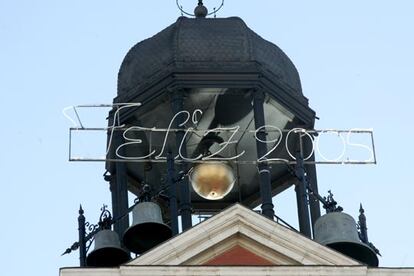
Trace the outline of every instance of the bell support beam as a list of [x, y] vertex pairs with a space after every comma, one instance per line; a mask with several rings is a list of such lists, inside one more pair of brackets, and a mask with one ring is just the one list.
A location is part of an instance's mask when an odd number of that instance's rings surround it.
[[308, 183], [307, 182], [307, 178], [305, 172], [304, 162], [302, 134], [300, 132], [298, 141], [299, 147], [297, 151], [296, 158], [295, 172], [298, 181], [297, 181], [295, 189], [297, 201], [297, 207], [299, 223], [299, 228], [301, 233], [310, 238], [312, 237], [311, 227], [310, 223], [309, 204], [309, 200], [307, 190]]
[[[112, 197], [112, 203], [113, 217], [117, 218], [122, 216], [124, 217], [114, 223], [114, 230], [121, 238], [129, 226], [129, 217], [122, 215], [128, 213], [128, 195], [126, 163], [124, 162], [115, 162], [115, 171], [110, 174], [114, 176], [111, 180], [110, 185]], [[114, 131], [114, 138], [115, 149], [120, 145], [124, 143], [124, 139], [120, 131]], [[120, 152], [124, 149], [120, 148]]]
[[[182, 225], [182, 230], [184, 231], [192, 227], [192, 215], [190, 187], [189, 186], [188, 177], [183, 177], [178, 183], [180, 190], [180, 210]], [[184, 109], [184, 92], [179, 90], [170, 92], [172, 93], [171, 101], [173, 114], [176, 114]], [[184, 122], [183, 118], [184, 114], [181, 116], [177, 116], [173, 126], [177, 129], [183, 129], [176, 132], [176, 145], [177, 151], [179, 150], [182, 139], [183, 140], [185, 133], [184, 126], [179, 126], [180, 122]], [[183, 162], [178, 166], [179, 170], [183, 172], [187, 172], [187, 164]], [[187, 152], [185, 143], [184, 142], [182, 147], [181, 152], [184, 156], [187, 156]]]
[[[262, 127], [265, 126], [264, 111], [264, 100], [265, 96], [262, 91], [253, 91], [253, 102], [254, 116], [255, 128], [260, 129], [257, 133], [256, 145], [257, 151], [258, 159], [265, 155], [267, 152], [267, 145], [263, 142], [266, 141], [266, 130]], [[267, 162], [258, 162], [258, 167], [260, 190], [260, 194], [262, 201], [262, 205], [261, 207], [263, 215], [273, 220], [274, 216], [274, 206], [272, 202], [271, 181], [271, 177], [270, 170], [269, 166]]]

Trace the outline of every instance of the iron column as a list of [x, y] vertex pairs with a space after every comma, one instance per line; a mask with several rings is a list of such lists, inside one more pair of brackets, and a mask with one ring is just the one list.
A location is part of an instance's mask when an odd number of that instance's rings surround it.
[[[188, 181], [188, 177], [185, 177], [181, 180], [179, 180], [178, 184], [180, 188], [180, 211], [182, 223], [182, 230], [184, 231], [192, 227], [192, 215], [190, 195], [190, 190]], [[174, 115], [183, 110], [184, 108], [184, 98], [183, 91], [172, 91], [172, 110]], [[184, 128], [179, 126], [183, 121], [183, 116], [177, 116], [173, 126], [177, 129], [183, 129], [176, 132], [176, 146], [178, 151], [185, 134]], [[179, 172], [187, 172], [187, 166], [184, 162], [179, 165]], [[187, 156], [186, 144], [184, 142], [181, 152], [184, 156]]]
[[171, 152], [172, 151], [169, 151], [167, 157], [167, 168], [169, 189], [169, 200], [171, 227], [173, 236], [177, 235], [178, 233], [178, 213], [177, 206], [176, 185], [175, 173], [174, 162], [174, 158]]
[[[305, 165], [306, 175], [307, 181], [309, 186], [314, 193], [318, 193], [317, 177], [316, 170], [316, 166], [313, 164], [307, 164]], [[321, 216], [320, 205], [319, 200], [311, 198], [309, 198], [310, 211], [312, 226], [312, 230], [314, 226], [317, 219]], [[307, 160], [311, 161], [315, 161], [314, 154]]]
[[297, 206], [299, 222], [299, 228], [301, 233], [310, 238], [312, 237], [311, 231], [310, 220], [308, 199], [307, 188], [308, 184], [305, 172], [303, 150], [302, 137], [300, 132], [298, 141], [299, 147], [296, 157], [296, 164], [295, 168], [296, 172], [296, 176], [298, 180], [295, 187], [297, 202]]
[[[113, 217], [117, 218], [122, 216], [128, 212], [128, 195], [126, 163], [124, 162], [115, 162], [115, 185], [111, 184], [112, 199], [113, 211]], [[129, 226], [129, 217], [124, 215], [120, 220], [115, 222], [114, 229], [118, 234], [121, 238]], [[120, 130], [114, 132], [114, 138], [113, 136], [115, 146], [114, 149], [115, 151], [124, 141], [122, 134]], [[120, 154], [123, 154], [123, 148], [120, 148]]]
[[80, 267], [85, 267], [86, 265], [86, 245], [85, 236], [86, 232], [85, 227], [85, 222], [84, 211], [82, 208], [82, 206], [80, 206], [79, 210], [78, 223], [78, 227], [79, 239], [78, 244], [79, 242], [79, 253]]
[[[264, 113], [264, 106], [263, 108], [265, 94], [261, 91], [253, 91], [253, 102], [254, 114], [255, 128], [260, 129], [257, 133], [256, 145], [257, 151], [258, 159], [263, 156], [267, 153], [267, 145], [263, 142], [267, 140], [266, 139], [266, 130], [262, 128], [265, 124]], [[260, 185], [260, 194], [262, 201], [262, 205], [261, 207], [263, 215], [273, 220], [274, 216], [274, 206], [272, 203], [271, 185], [271, 181], [270, 170], [267, 162], [259, 162], [258, 165], [258, 169]], [[258, 141], [261, 140], [262, 142]]]

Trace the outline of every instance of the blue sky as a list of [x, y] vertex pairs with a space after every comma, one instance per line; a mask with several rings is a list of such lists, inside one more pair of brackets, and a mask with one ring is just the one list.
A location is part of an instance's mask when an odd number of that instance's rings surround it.
[[[116, 94], [117, 73], [122, 60], [128, 50], [136, 43], [155, 34], [175, 21], [180, 14], [173, 1], [104, 1], [0, 0], [0, 94], [2, 126], [0, 163], [1, 181], [0, 206], [2, 221], [0, 231], [1, 261], [7, 271], [3, 275], [57, 275], [59, 266], [77, 266], [77, 252], [60, 258], [62, 251], [75, 240], [77, 235], [76, 221], [79, 204], [83, 204], [88, 220], [96, 222], [102, 203], [110, 204], [109, 188], [102, 178], [104, 163], [68, 163], [68, 129], [70, 125], [61, 112], [67, 105], [93, 103], [110, 103]], [[246, 1], [226, 0], [219, 17], [239, 16], [258, 34], [282, 48], [295, 64], [301, 76], [303, 90], [318, 117], [317, 128], [374, 128], [378, 165], [344, 166], [318, 165], [319, 190], [323, 193], [332, 188], [337, 200], [350, 215], [357, 216], [360, 201], [364, 205], [367, 215], [370, 240], [382, 251], [381, 266], [414, 266], [413, 205], [414, 184], [411, 177], [413, 148], [410, 144], [414, 133], [412, 126], [414, 95], [413, 87], [414, 65], [414, 3], [410, 1], [355, 1]], [[275, 199], [277, 214], [296, 226], [296, 205], [292, 189]], [[182, 0], [183, 6], [191, 11], [197, 1]], [[219, 1], [205, 0], [207, 7], [217, 6]]]

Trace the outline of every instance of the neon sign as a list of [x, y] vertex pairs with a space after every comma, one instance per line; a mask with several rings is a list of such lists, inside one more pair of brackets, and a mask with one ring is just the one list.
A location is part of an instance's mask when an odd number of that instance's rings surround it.
[[[339, 130], [335, 129], [317, 130], [309, 130], [301, 128], [281, 129], [273, 125], [266, 125], [254, 130], [241, 130], [240, 126], [224, 127], [219, 127], [211, 129], [202, 129], [196, 128], [203, 113], [199, 108], [191, 112], [183, 110], [174, 115], [170, 121], [167, 128], [132, 126], [127, 127], [119, 123], [119, 114], [123, 109], [140, 106], [139, 102], [132, 104], [102, 105], [89, 105], [65, 108], [63, 113], [76, 127], [70, 127], [70, 144], [72, 144], [72, 132], [97, 131], [109, 132], [108, 141], [105, 156], [97, 157], [86, 157], [74, 156], [70, 145], [69, 159], [71, 161], [103, 161], [126, 162], [166, 162], [166, 145], [171, 132], [184, 131], [184, 136], [179, 145], [178, 152], [175, 158], [176, 162], [185, 162], [194, 163], [212, 161], [230, 161], [241, 164], [256, 164], [261, 162], [296, 164], [296, 156], [289, 147], [289, 143], [294, 136], [299, 136], [302, 140], [307, 139], [311, 148], [304, 154], [304, 162], [310, 164], [376, 164], [375, 148], [372, 129], [361, 129]], [[204, 156], [200, 154], [194, 157], [184, 156], [182, 150], [189, 135], [196, 134], [202, 138], [215, 132], [227, 133], [228, 138], [218, 145], [218, 149]], [[90, 128], [84, 127], [76, 110], [82, 107], [109, 107], [116, 108], [112, 119], [113, 125], [103, 128]], [[257, 142], [264, 143], [269, 146], [268, 150], [264, 155], [252, 160], [245, 160], [246, 149], [232, 156], [222, 156], [225, 150], [239, 142], [236, 135], [242, 132], [252, 134], [252, 143]], [[132, 138], [130, 134], [136, 131], [145, 132], [149, 138], [153, 132], [164, 133], [163, 142], [160, 149], [151, 148], [151, 143], [148, 143], [148, 154], [140, 156], [132, 156], [123, 154], [123, 149], [135, 145], [139, 146], [143, 144], [142, 139]], [[327, 151], [324, 147], [324, 140], [331, 139], [334, 137], [339, 145], [334, 148], [330, 147], [330, 152], [340, 150], [336, 156], [328, 156]], [[114, 148], [113, 137], [115, 131], [121, 131], [124, 142]], [[267, 133], [273, 133], [275, 137], [268, 140], [262, 140], [256, 135], [263, 131]], [[288, 154], [283, 158], [271, 157], [274, 152], [283, 148]], [[180, 116], [184, 118], [182, 122], [175, 122], [181, 129], [174, 129], [173, 124]], [[78, 123], [66, 113], [72, 109], [76, 116]], [[365, 136], [364, 143], [357, 142], [356, 135]], [[351, 153], [355, 153], [365, 158], [350, 158]], [[107, 157], [112, 149], [116, 157], [111, 159]]]

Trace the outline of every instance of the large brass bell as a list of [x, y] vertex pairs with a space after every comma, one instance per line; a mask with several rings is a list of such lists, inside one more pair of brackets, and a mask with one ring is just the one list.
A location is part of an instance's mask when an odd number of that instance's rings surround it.
[[172, 236], [172, 232], [169, 226], [163, 223], [161, 211], [160, 207], [156, 203], [150, 202], [140, 202], [133, 208], [133, 225], [127, 229], [123, 237], [124, 244], [132, 253], [141, 254], [168, 239]]
[[363, 263], [374, 267], [378, 266], [378, 259], [376, 253], [367, 245], [360, 241], [355, 220], [348, 214], [340, 212], [331, 212], [322, 216], [315, 222], [314, 233], [315, 242], [316, 241], [348, 256]]
[[234, 185], [235, 181], [235, 177], [233, 172], [230, 166], [223, 162], [207, 162], [198, 164], [190, 171], [189, 176], [190, 181], [194, 191], [199, 195], [204, 198], [210, 200], [218, 200], [224, 198], [232, 189]]
[[118, 235], [113, 230], [104, 229], [95, 234], [95, 246], [93, 251], [88, 255], [86, 260], [88, 266], [101, 267], [113, 267], [118, 266], [125, 262], [129, 260], [130, 256], [125, 250], [121, 248], [119, 239]]

